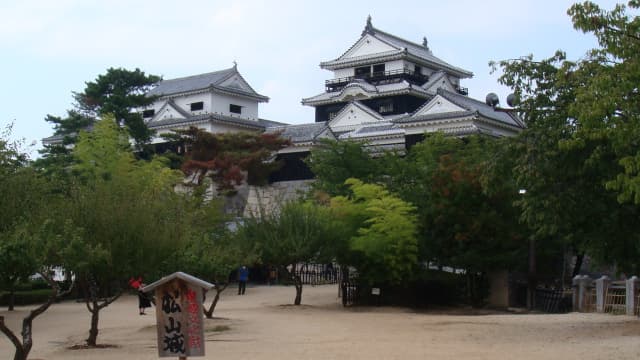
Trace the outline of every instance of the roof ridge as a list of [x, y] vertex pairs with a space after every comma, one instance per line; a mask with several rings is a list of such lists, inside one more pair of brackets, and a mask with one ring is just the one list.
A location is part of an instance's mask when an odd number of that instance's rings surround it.
[[[490, 107], [490, 106], [483, 102], [474, 98], [460, 94], [449, 91], [443, 88], [438, 88], [438, 92], [443, 92], [443, 96], [447, 97], [445, 96], [461, 97], [477, 104], [479, 104], [486, 107]], [[449, 98], [446, 98], [452, 101], [454, 101]]]
[[193, 75], [188, 76], [180, 77], [164, 80], [160, 82], [177, 80], [182, 80], [200, 77], [208, 75], [216, 74], [235, 70], [237, 73], [237, 69], [235, 69], [235, 67], [225, 69], [204, 73]]
[[414, 42], [392, 34], [380, 29], [376, 28], [377, 27], [372, 27], [374, 37], [377, 32], [381, 33], [385, 35], [396, 39], [420, 48], [426, 48], [422, 45], [418, 44]]
[[300, 127], [316, 125], [318, 126], [323, 125], [327, 126], [326, 125], [327, 121], [325, 121], [321, 122], [306, 123], [300, 124], [285, 124], [278, 126], [273, 126], [269, 128], [276, 128], [285, 127], [289, 128], [294, 127]]

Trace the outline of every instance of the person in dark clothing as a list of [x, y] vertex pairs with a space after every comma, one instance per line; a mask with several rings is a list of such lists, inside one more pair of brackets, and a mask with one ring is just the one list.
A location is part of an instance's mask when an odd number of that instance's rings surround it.
[[136, 278], [138, 279], [131, 278], [129, 281], [130, 286], [137, 290], [139, 307], [139, 315], [146, 315], [145, 309], [151, 307], [151, 302], [144, 292], [142, 292], [142, 288], [146, 285], [142, 281], [141, 277]]
[[249, 275], [249, 271], [247, 267], [243, 266], [239, 269], [238, 274], [238, 295], [244, 295], [245, 293], [246, 288], [246, 284], [248, 280]]
[[142, 288], [146, 285], [142, 283], [141, 283], [138, 289], [139, 310], [139, 314], [142, 315], [146, 315], [145, 310], [147, 308], [151, 307], [151, 302], [150, 300], [142, 290]]

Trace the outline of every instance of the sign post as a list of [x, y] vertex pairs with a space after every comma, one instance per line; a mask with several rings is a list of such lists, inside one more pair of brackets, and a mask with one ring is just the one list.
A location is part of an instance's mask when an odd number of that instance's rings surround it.
[[144, 287], [141, 291], [148, 292], [154, 290], [156, 302], [157, 338], [159, 357], [173, 357], [178, 356], [181, 360], [191, 356], [205, 356], [205, 344], [203, 324], [203, 293], [214, 287], [214, 285], [182, 272], [176, 272]]

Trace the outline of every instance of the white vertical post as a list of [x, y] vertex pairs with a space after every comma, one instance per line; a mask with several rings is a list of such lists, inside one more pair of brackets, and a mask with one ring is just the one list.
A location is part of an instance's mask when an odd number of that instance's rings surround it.
[[572, 280], [573, 295], [572, 298], [573, 311], [581, 312], [581, 306], [581, 290], [582, 292], [581, 285], [581, 275], [576, 275]]
[[609, 276], [603, 275], [602, 277], [596, 280], [596, 311], [600, 313], [604, 312], [605, 307], [606, 295], [610, 282]]
[[586, 301], [586, 297], [590, 295], [588, 289], [591, 283], [591, 279], [586, 275], [577, 275], [572, 279], [572, 284], [574, 289], [573, 296], [573, 310], [579, 312], [585, 311]]
[[638, 293], [638, 285], [640, 281], [637, 276], [633, 276], [626, 280], [626, 315], [635, 315], [635, 309], [637, 305]]

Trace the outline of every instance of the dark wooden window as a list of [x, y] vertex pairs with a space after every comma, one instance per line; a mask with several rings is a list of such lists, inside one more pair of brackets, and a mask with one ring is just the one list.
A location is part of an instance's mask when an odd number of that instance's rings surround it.
[[150, 118], [154, 116], [155, 112], [155, 110], [154, 109], [150, 109], [148, 110], [144, 110], [142, 113], [143, 118]]
[[377, 65], [373, 65], [373, 74], [381, 74], [385, 72], [385, 64], [375, 64]]
[[195, 102], [190, 104], [190, 110], [193, 111], [203, 110], [204, 106], [203, 107], [203, 102]]
[[384, 100], [380, 102], [379, 109], [378, 113], [383, 114], [392, 113], [394, 109], [393, 99], [388, 99], [388, 100]]
[[241, 114], [242, 108], [241, 106], [233, 104], [230, 104], [229, 109], [230, 112], [232, 113]]
[[421, 73], [421, 67], [417, 65], [415, 65], [414, 69], [414, 73], [420, 75]]
[[370, 74], [371, 68], [368, 66], [364, 67], [361, 67], [355, 68], [355, 77], [360, 77], [367, 76]]

